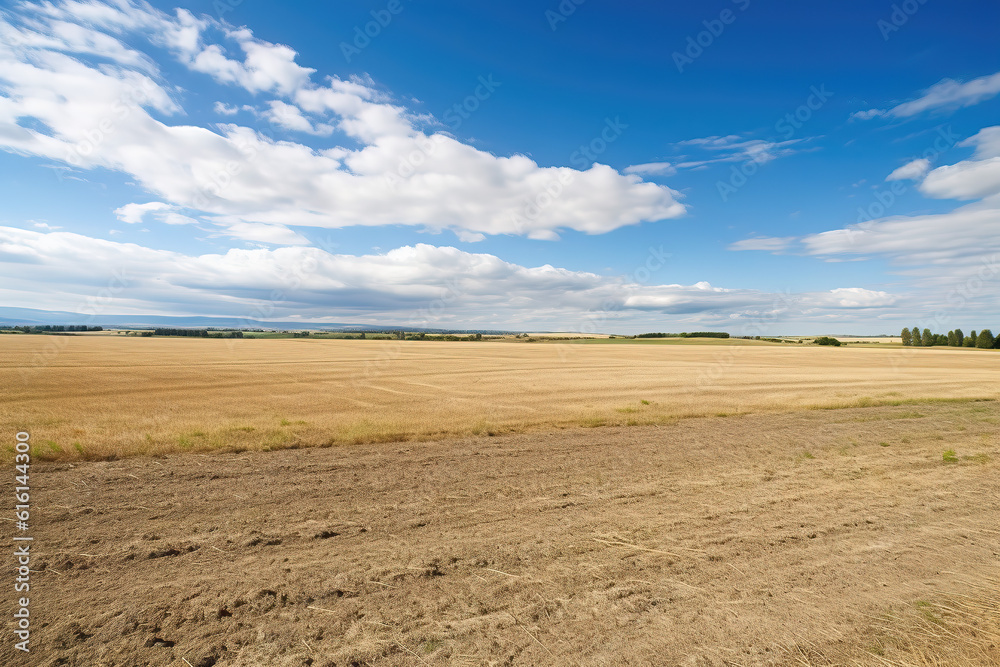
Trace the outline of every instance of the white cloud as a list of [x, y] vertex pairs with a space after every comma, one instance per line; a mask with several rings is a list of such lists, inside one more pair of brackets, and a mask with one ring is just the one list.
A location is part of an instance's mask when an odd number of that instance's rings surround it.
[[480, 233], [468, 232], [464, 230], [456, 230], [456, 234], [460, 241], [468, 243], [475, 243], [484, 241], [487, 237]]
[[120, 221], [130, 224], [138, 224], [143, 222], [146, 214], [152, 212], [170, 211], [174, 208], [172, 205], [162, 202], [153, 201], [144, 204], [130, 203], [122, 206], [114, 211]]
[[669, 162], [654, 162], [628, 166], [624, 169], [624, 173], [629, 174], [650, 175], [671, 176], [675, 174], [677, 170]]
[[713, 163], [744, 162], [752, 161], [760, 164], [765, 164], [781, 157], [787, 157], [800, 151], [792, 146], [808, 141], [804, 138], [791, 139], [783, 141], [773, 141], [758, 139], [746, 139], [738, 135], [727, 135], [699, 138], [678, 142], [676, 146], [693, 146], [716, 154], [719, 156], [698, 160], [686, 160], [674, 163], [673, 167], [677, 169], [697, 169]]
[[993, 97], [1000, 93], [1000, 72], [994, 74], [977, 78], [964, 83], [949, 79], [944, 79], [925, 91], [921, 97], [915, 100], [901, 104], [889, 110], [889, 114], [896, 117], [906, 117], [930, 110], [944, 108], [957, 108], [971, 106], [985, 100]]
[[193, 70], [207, 74], [220, 83], [237, 84], [253, 93], [272, 92], [287, 95], [306, 85], [315, 70], [298, 65], [295, 61], [296, 51], [285, 45], [275, 44], [254, 38], [251, 32], [245, 28], [233, 30], [222, 24], [213, 24], [231, 41], [236, 43], [244, 55], [242, 60], [228, 57], [227, 51], [222, 45], [213, 43], [205, 44], [203, 32], [210, 24], [205, 21], [196, 21], [186, 10], [178, 10], [178, 22], [163, 21], [165, 27], [159, 34], [168, 36], [164, 41], [184, 63]]
[[335, 130], [332, 126], [325, 124], [319, 124], [315, 126], [306, 118], [298, 107], [278, 100], [269, 101], [269, 109], [262, 115], [267, 119], [278, 126], [289, 130], [322, 136], [329, 136]]
[[[421, 128], [428, 120], [394, 103], [368, 79], [329, 77], [323, 86], [311, 82], [312, 69], [298, 65], [291, 47], [259, 41], [246, 29], [237, 30], [179, 9], [174, 16], [123, 1], [103, 9], [88, 7], [80, 15], [99, 17], [92, 22], [74, 19], [76, 4], [59, 1], [28, 17], [26, 10], [0, 17], [0, 25], [34, 37], [13, 44], [0, 42], [0, 148], [61, 161], [83, 169], [101, 167], [125, 173], [163, 203], [200, 212], [198, 216], [250, 224], [328, 227], [404, 224], [430, 230], [450, 229], [475, 235], [512, 234], [554, 239], [562, 228], [598, 234], [629, 225], [678, 217], [685, 211], [674, 190], [598, 164], [585, 171], [561, 167], [542, 167], [523, 155], [495, 156], [442, 133], [427, 135]], [[266, 111], [275, 129], [330, 134], [334, 128], [350, 136], [358, 145], [318, 150], [302, 143], [270, 138], [239, 124], [221, 124], [214, 129], [167, 122], [183, 111], [170, 94], [177, 88], [142, 68], [142, 62], [93, 65], [44, 44], [55, 29], [46, 16], [77, 22], [83, 43], [98, 43], [102, 34], [139, 49], [143, 37], [172, 51], [187, 67], [252, 93], [268, 92], [280, 96]], [[224, 47], [208, 39], [217, 32], [242, 58], [231, 57]], [[30, 121], [46, 126], [47, 133], [22, 124]], [[233, 107], [221, 102], [216, 111], [229, 114]], [[270, 238], [294, 238], [283, 232]]]
[[960, 143], [961, 146], [974, 146], [976, 150], [973, 159], [966, 160], [937, 168], [928, 173], [920, 187], [921, 191], [928, 196], [939, 198], [951, 198], [965, 200], [987, 198], [1000, 194], [1000, 125], [982, 129], [979, 133]]
[[217, 114], [229, 116], [234, 115], [239, 112], [240, 108], [235, 105], [228, 105], [220, 101], [216, 101], [214, 104], [213, 109]]
[[130, 203], [118, 208], [114, 211], [120, 221], [130, 224], [136, 224], [145, 222], [147, 216], [160, 222], [171, 225], [180, 225], [195, 224], [199, 221], [177, 212], [180, 208], [163, 202], [154, 202], [142, 204]]
[[855, 112], [851, 114], [850, 119], [863, 120], [868, 120], [875, 117], [881, 117], [886, 114], [886, 110], [876, 109], [873, 108], [868, 110]]
[[[800, 247], [808, 255], [835, 262], [864, 260], [871, 257], [885, 258], [894, 266], [896, 272], [909, 278], [916, 291], [906, 297], [905, 307], [919, 317], [935, 316], [939, 321], [935, 328], [947, 330], [947, 323], [959, 316], [989, 321], [1000, 308], [1000, 149], [1000, 126], [985, 128], [961, 144], [976, 148], [973, 158], [927, 171], [928, 165], [917, 159], [892, 173], [898, 177], [919, 179], [924, 174], [920, 189], [925, 195], [943, 198], [977, 200], [944, 213], [904, 216], [890, 216], [837, 229], [780, 240]], [[749, 239], [733, 244], [732, 249], [783, 250], [786, 246], [769, 247], [770, 239]], [[837, 298], [856, 305], [877, 301], [876, 297], [843, 293]], [[905, 305], [899, 300], [893, 302], [895, 309]]]
[[855, 288], [837, 288], [824, 293], [813, 294], [808, 297], [814, 306], [819, 307], [845, 308], [849, 309], [860, 308], [878, 308], [890, 306], [898, 301], [898, 297], [887, 292], [854, 287]]
[[[209, 221], [221, 228], [212, 236], [222, 236], [260, 243], [294, 245], [308, 245], [309, 241], [300, 234], [281, 224], [250, 223], [224, 216], [219, 216]], [[127, 204], [115, 210], [118, 219], [129, 224], [138, 224], [152, 220], [171, 225], [180, 225], [197, 224], [199, 221], [179, 212], [181, 208], [167, 203], [154, 201], [143, 204], [133, 203]]]
[[893, 171], [886, 177], [885, 181], [908, 180], [921, 180], [927, 173], [930, 169], [930, 161], [925, 158], [919, 158], [911, 161]]
[[170, 225], [180, 225], [197, 224], [197, 220], [172, 211], [166, 213], [162, 218], [162, 223]]
[[651, 314], [685, 316], [690, 322], [704, 316], [718, 320], [751, 319], [761, 313], [779, 310], [787, 316], [808, 311], [807, 317], [824, 317], [832, 312], [891, 306], [892, 295], [856, 288], [792, 295], [720, 288], [703, 281], [693, 285], [638, 284], [625, 277], [606, 276], [545, 265], [528, 267], [507, 262], [493, 255], [470, 253], [451, 247], [418, 244], [371, 255], [334, 254], [314, 247], [281, 247], [274, 249], [232, 249], [222, 254], [190, 255], [62, 232], [43, 233], [0, 226], [0, 298], [5, 304], [78, 311], [113, 278], [124, 283], [104, 312], [190, 314], [275, 319], [293, 316], [351, 321], [385, 320], [418, 324], [518, 328], [518, 323], [536, 322], [550, 327], [589, 323], [596, 309], [602, 310], [603, 325], [613, 331], [619, 322], [648, 321]]
[[898, 105], [887, 110], [876, 109], [854, 112], [850, 117], [851, 119], [866, 120], [876, 117], [887, 117], [906, 118], [928, 111], [944, 109], [956, 109], [974, 105], [1000, 94], [1000, 72], [994, 74], [980, 77], [964, 83], [947, 78], [943, 79], [929, 88], [918, 98]]
[[63, 228], [60, 226], [54, 226], [42, 221], [30, 221], [32, 226], [37, 229], [40, 229], [48, 231], [55, 231]]
[[[805, 236], [801, 240], [808, 254], [826, 257], [841, 255], [883, 255], [900, 267], [900, 272], [919, 277], [918, 284], [933, 285], [948, 285], [958, 282], [975, 273], [984, 263], [995, 262], [1000, 252], [1000, 212], [994, 203], [993, 207], [977, 204], [959, 208], [948, 213], [916, 216], [902, 216], [885, 218], [845, 228]], [[931, 300], [933, 292], [924, 292], [925, 299]], [[993, 301], [1000, 290], [992, 289]]]
[[737, 251], [753, 250], [760, 251], [779, 252], [788, 248], [795, 239], [794, 237], [755, 237], [734, 242], [728, 246], [728, 250]]
[[283, 225], [239, 222], [225, 225], [224, 235], [234, 238], [271, 244], [294, 245], [309, 245], [309, 240]]

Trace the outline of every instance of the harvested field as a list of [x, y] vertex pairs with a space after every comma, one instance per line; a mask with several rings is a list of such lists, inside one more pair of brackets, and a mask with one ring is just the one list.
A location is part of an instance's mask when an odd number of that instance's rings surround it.
[[[1000, 665], [1000, 624], [995, 591], [1000, 578], [1000, 491], [997, 487], [1000, 431], [996, 402], [964, 402], [687, 419], [659, 426], [570, 429], [450, 441], [202, 455], [188, 454], [34, 466], [33, 664], [77, 667], [437, 665]], [[962, 384], [939, 367], [917, 366], [899, 381], [904, 396], [945, 389], [960, 395]], [[871, 391], [853, 366], [826, 369], [832, 392]], [[803, 370], [793, 393], [817, 401]], [[170, 382], [185, 376], [167, 360], [158, 370]], [[16, 664], [10, 641], [0, 644], [0, 664]], [[317, 358], [325, 347], [298, 345], [303, 360]], [[335, 363], [297, 366], [306, 375], [335, 367]], [[171, 396], [162, 409], [180, 418], [179, 397]], [[242, 375], [234, 371], [214, 389], [226, 392]], [[262, 378], [287, 373], [256, 362]], [[152, 393], [133, 398], [151, 410]], [[107, 363], [93, 354], [90, 369]]]
[[683, 417], [782, 411], [810, 407], [841, 407], [904, 403], [910, 400], [1000, 398], [1000, 355], [993, 350], [834, 348], [744, 342], [722, 345], [418, 342], [330, 340], [236, 340], [94, 336], [5, 336], [0, 337], [0, 430], [31, 430], [37, 458], [56, 460], [101, 459], [167, 452], [241, 451], [534, 431], [581, 426], [664, 424]]

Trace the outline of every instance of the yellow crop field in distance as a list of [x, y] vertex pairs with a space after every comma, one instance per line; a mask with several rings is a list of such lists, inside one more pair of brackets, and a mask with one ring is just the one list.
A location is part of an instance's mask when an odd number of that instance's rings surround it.
[[940, 349], [822, 348], [804, 345], [669, 345], [321, 340], [238, 340], [94, 336], [58, 337], [8, 335], [0, 338], [1, 426], [8, 432], [31, 427], [37, 455], [47, 459], [110, 458], [179, 451], [254, 450], [432, 438], [583, 426], [658, 424], [685, 417], [887, 404], [924, 400], [997, 399], [1000, 395], [1000, 356], [991, 351]]

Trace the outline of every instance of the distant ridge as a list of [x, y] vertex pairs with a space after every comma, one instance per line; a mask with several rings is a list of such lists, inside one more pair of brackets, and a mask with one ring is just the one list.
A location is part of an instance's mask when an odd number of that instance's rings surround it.
[[451, 329], [420, 327], [398, 324], [368, 324], [296, 321], [268, 321], [249, 318], [193, 316], [125, 315], [105, 314], [93, 315], [61, 311], [53, 311], [24, 308], [0, 307], [0, 325], [11, 326], [34, 325], [81, 325], [130, 328], [151, 328], [165, 326], [180, 328], [226, 328], [296, 330], [321, 330], [341, 332], [364, 331], [400, 331], [438, 333], [485, 333], [498, 334], [519, 332], [487, 329]]

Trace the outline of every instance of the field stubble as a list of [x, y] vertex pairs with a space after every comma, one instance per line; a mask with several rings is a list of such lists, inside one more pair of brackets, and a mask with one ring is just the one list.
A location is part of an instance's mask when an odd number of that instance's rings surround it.
[[[118, 461], [41, 463], [33, 468], [33, 664], [78, 667], [433, 665], [690, 665], [694, 666], [801, 665], [1000, 665], [998, 434], [993, 402], [937, 404], [685, 419], [661, 426], [580, 429], [426, 442], [207, 455], [140, 456]], [[0, 644], [0, 664], [17, 664], [10, 641]], [[953, 462], [942, 459], [943, 449], [955, 450]]]
[[0, 426], [4, 431], [31, 430], [36, 458], [52, 460], [99, 459], [182, 451], [242, 451], [496, 434], [578, 426], [655, 425], [686, 417], [904, 403], [925, 400], [997, 399], [1000, 395], [1000, 354], [943, 350], [818, 349], [814, 347], [690, 345], [677, 346], [277, 340], [212, 340], [83, 336], [62, 338], [62, 351], [41, 365], [32, 362], [50, 339], [38, 336], [0, 337]]

